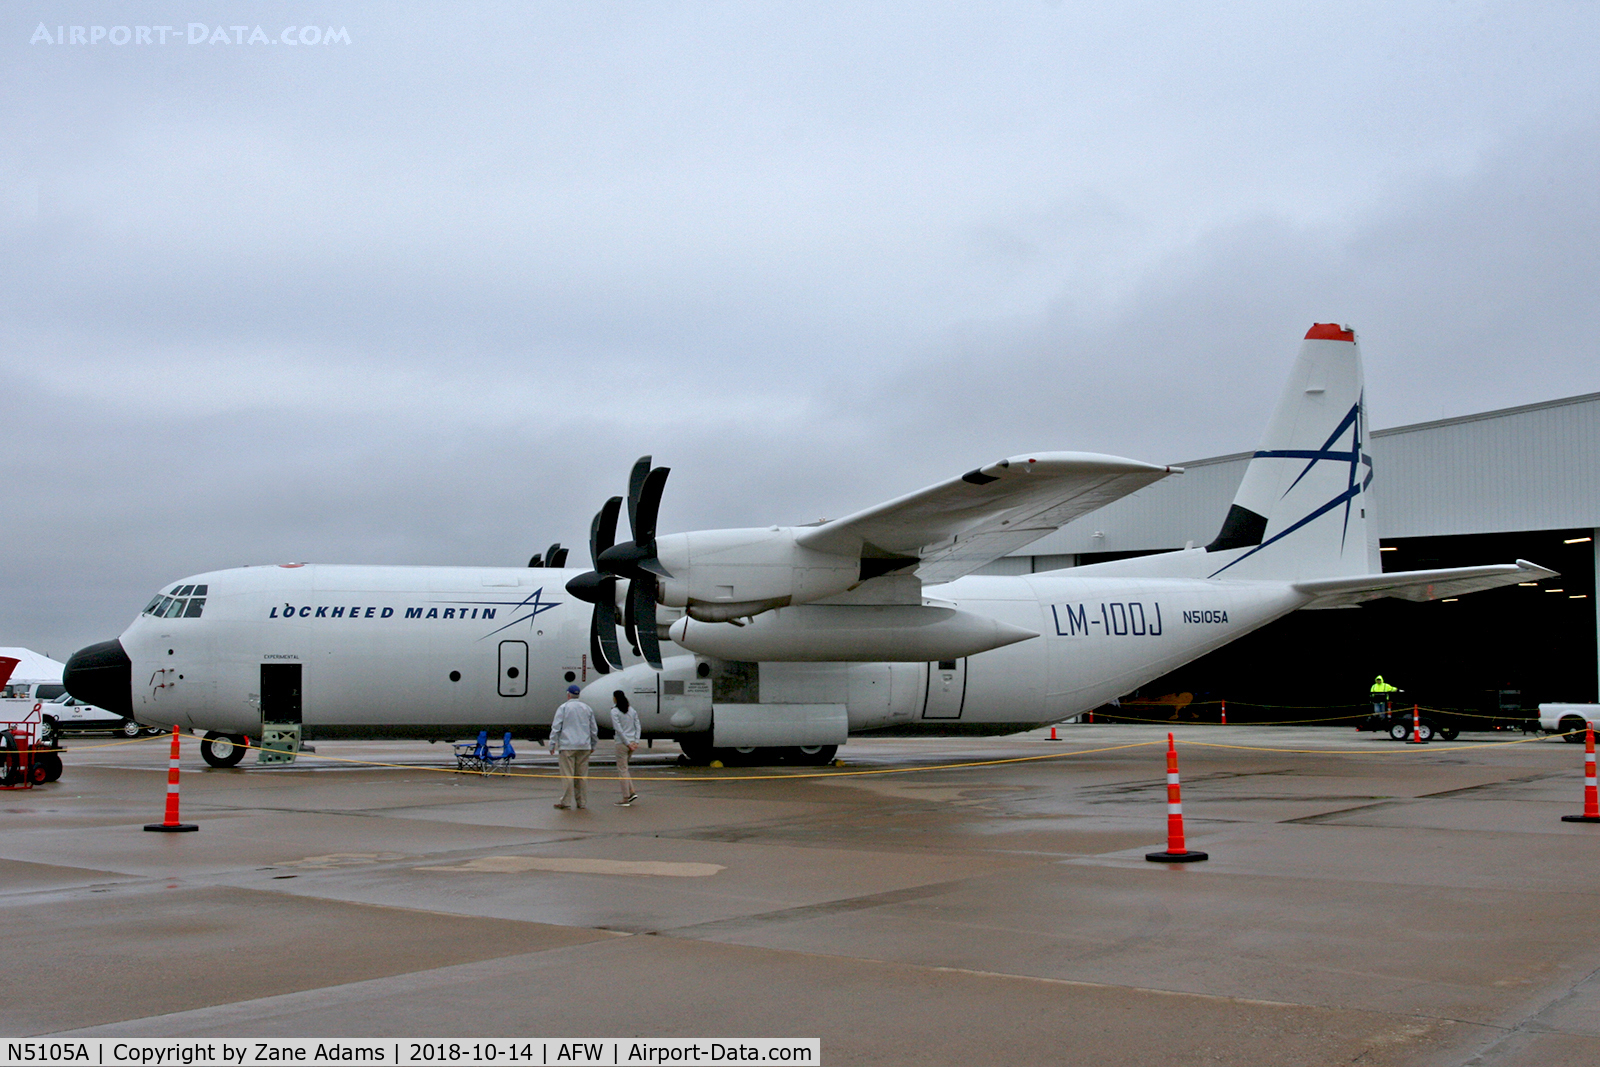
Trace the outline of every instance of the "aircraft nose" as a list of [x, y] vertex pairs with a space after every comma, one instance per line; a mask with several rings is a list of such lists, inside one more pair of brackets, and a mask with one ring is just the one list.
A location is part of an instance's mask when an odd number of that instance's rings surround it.
[[114, 639], [85, 647], [72, 654], [64, 667], [63, 684], [70, 695], [77, 699], [125, 716], [131, 716], [131, 661], [118, 640]]

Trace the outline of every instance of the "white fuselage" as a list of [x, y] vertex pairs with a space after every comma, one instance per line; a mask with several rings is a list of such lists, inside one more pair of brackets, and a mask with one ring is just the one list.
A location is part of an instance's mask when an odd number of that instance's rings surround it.
[[[542, 736], [570, 679], [582, 685], [598, 678], [588, 657], [590, 606], [567, 596], [563, 585], [578, 571], [557, 569], [306, 565], [240, 568], [183, 579], [208, 588], [200, 617], [139, 617], [119, 638], [131, 662], [133, 716], [146, 724], [255, 735], [263, 719], [263, 682], [271, 665], [296, 665], [296, 712], [310, 735], [454, 736], [484, 727]], [[846, 705], [851, 732], [885, 729], [968, 730], [1049, 723], [1092, 709], [1294, 610], [1308, 600], [1285, 582], [1079, 576], [1067, 571], [1018, 577], [970, 576], [927, 590], [929, 599], [1037, 632], [1041, 636], [950, 663], [762, 663], [759, 702], [776, 705]], [[708, 728], [703, 720], [677, 728], [658, 716], [645, 733], [656, 736]]]

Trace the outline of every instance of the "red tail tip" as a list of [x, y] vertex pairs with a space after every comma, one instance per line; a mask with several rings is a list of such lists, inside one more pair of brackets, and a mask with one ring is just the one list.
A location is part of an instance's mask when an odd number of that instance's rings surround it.
[[1305, 339], [1319, 339], [1336, 340], [1353, 342], [1355, 338], [1354, 331], [1347, 327], [1343, 327], [1335, 323], [1315, 323], [1305, 335]]

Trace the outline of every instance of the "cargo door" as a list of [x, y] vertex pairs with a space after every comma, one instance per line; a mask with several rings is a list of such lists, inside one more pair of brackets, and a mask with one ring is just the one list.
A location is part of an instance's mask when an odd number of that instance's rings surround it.
[[263, 722], [298, 724], [302, 722], [302, 663], [263, 663], [260, 667], [261, 699], [261, 713]]
[[966, 658], [956, 660], [947, 660], [927, 664], [927, 678], [922, 718], [933, 720], [954, 720], [960, 718], [963, 710], [966, 684]]
[[502, 697], [524, 697], [527, 693], [528, 655], [528, 646], [526, 642], [518, 640], [507, 640], [499, 643], [499, 658], [498, 691]]

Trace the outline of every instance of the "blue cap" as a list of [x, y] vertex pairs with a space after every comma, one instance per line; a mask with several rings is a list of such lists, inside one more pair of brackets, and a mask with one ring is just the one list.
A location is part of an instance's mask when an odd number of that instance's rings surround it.
[[575, 684], [572, 684], [567, 687], [567, 693], [576, 696], [581, 692], [580, 687]]

